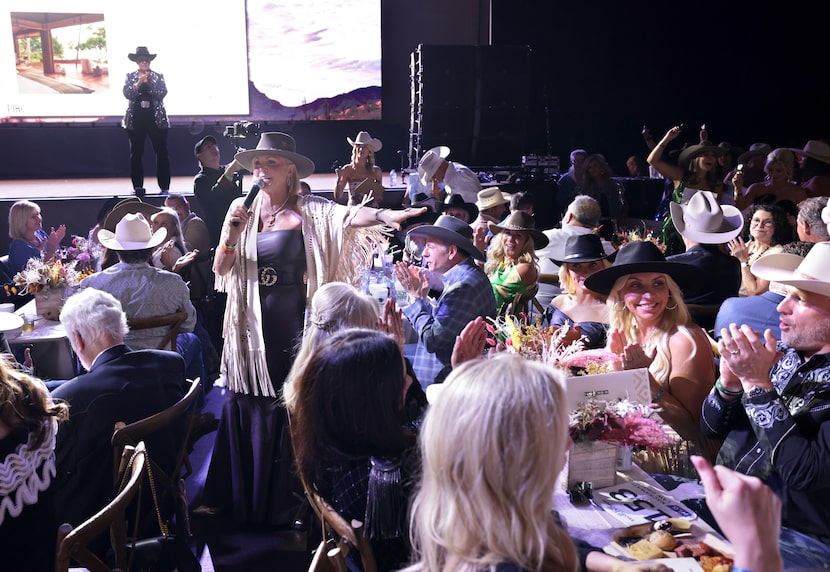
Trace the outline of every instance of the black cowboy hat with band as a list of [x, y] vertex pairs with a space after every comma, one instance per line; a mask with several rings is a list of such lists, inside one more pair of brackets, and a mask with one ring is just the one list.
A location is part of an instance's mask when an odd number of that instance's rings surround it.
[[584, 283], [585, 287], [593, 291], [607, 296], [618, 279], [624, 276], [637, 273], [660, 273], [668, 275], [682, 288], [684, 284], [699, 277], [699, 270], [692, 265], [666, 260], [664, 255], [656, 245], [649, 241], [638, 240], [629, 243], [620, 248], [612, 266], [599, 271], [587, 277]]

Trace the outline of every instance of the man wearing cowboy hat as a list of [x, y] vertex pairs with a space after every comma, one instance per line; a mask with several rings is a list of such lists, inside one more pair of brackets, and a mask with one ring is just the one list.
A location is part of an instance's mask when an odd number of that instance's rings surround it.
[[[742, 232], [743, 226], [743, 217], [740, 211], [732, 206], [718, 204], [715, 194], [709, 191], [697, 191], [686, 204], [670, 203], [670, 210], [672, 221], [683, 239], [686, 249], [683, 253], [668, 256], [667, 260], [689, 264], [700, 270], [700, 279], [684, 285], [683, 291], [684, 301], [688, 304], [719, 304], [729, 297], [737, 296], [741, 283], [741, 270], [739, 261], [725, 252], [721, 246]], [[714, 326], [714, 316], [700, 324], [705, 330]], [[710, 281], [705, 277], [718, 277]]]
[[130, 101], [122, 123], [127, 132], [130, 144], [130, 173], [135, 195], [141, 197], [145, 194], [144, 183], [143, 158], [145, 140], [149, 135], [156, 157], [156, 172], [158, 185], [162, 193], [168, 192], [170, 184], [170, 166], [167, 145], [169, 123], [163, 101], [168, 92], [163, 75], [150, 69], [150, 62], [155, 59], [156, 54], [151, 54], [146, 46], [139, 46], [134, 53], [127, 54], [130, 60], [137, 63], [138, 70], [127, 73], [123, 91], [124, 96]]
[[475, 204], [466, 202], [461, 195], [455, 194], [447, 196], [443, 203], [438, 203], [436, 207], [439, 214], [445, 214], [456, 217], [469, 224], [478, 216], [479, 211]]
[[471, 224], [475, 237], [476, 243], [481, 250], [485, 251], [493, 235], [489, 230], [489, 223], [499, 223], [509, 214], [510, 194], [503, 192], [497, 187], [489, 187], [479, 191], [476, 198], [475, 205], [478, 209], [479, 213], [475, 220]]
[[410, 177], [410, 182], [407, 194], [411, 200], [417, 192], [423, 192], [442, 201], [449, 195], [458, 194], [462, 196], [465, 202], [476, 202], [477, 194], [481, 189], [481, 185], [477, 175], [464, 165], [446, 160], [450, 153], [450, 148], [445, 146], [437, 146], [426, 151], [419, 162], [417, 177]]
[[830, 544], [830, 464], [830, 295], [830, 242], [815, 244], [805, 258], [781, 253], [767, 255], [752, 265], [751, 271], [762, 279], [778, 282], [786, 288], [787, 295], [777, 308], [780, 315], [781, 340], [777, 341], [769, 330], [761, 333], [735, 323], [724, 329], [718, 347], [721, 357], [719, 379], [704, 403], [701, 427], [708, 436], [724, 441], [718, 456], [717, 463], [766, 481], [782, 496], [782, 524]]
[[753, 143], [747, 151], [738, 156], [735, 168], [726, 175], [723, 180], [724, 184], [728, 186], [734, 186], [737, 182], [740, 187], [747, 188], [752, 184], [764, 181], [766, 174], [764, 170], [767, 155], [772, 151], [771, 146], [766, 143]]
[[433, 225], [424, 225], [411, 230], [410, 235], [424, 237], [426, 241], [422, 256], [429, 271], [442, 275], [444, 286], [438, 300], [429, 300], [428, 295], [430, 288], [428, 276], [422, 268], [399, 263], [395, 267], [395, 275], [402, 287], [413, 300], [403, 311], [418, 336], [418, 343], [412, 365], [423, 389], [432, 384], [442, 382], [451, 370], [451, 355], [456, 338], [468, 323], [478, 317], [494, 317], [496, 313], [496, 303], [491, 284], [483, 270], [476, 265], [475, 260], [484, 262], [484, 256], [473, 244], [471, 227], [455, 217], [442, 214]]
[[[162, 227], [154, 233], [145, 215], [140, 213], [125, 213], [112, 232], [105, 227], [99, 233], [99, 241], [106, 248], [117, 252], [119, 262], [103, 271], [90, 275], [81, 282], [81, 288], [95, 288], [109, 293], [119, 300], [128, 318], [147, 318], [185, 311], [188, 317], [181, 326], [176, 348], [185, 359], [188, 378], [207, 379], [203, 365], [201, 343], [194, 331], [196, 323], [196, 311], [191, 301], [189, 287], [178, 274], [156, 268], [150, 263], [152, 252], [164, 239], [166, 232]], [[134, 349], [157, 349], [168, 332], [166, 327], [132, 331], [126, 335], [126, 342]]]

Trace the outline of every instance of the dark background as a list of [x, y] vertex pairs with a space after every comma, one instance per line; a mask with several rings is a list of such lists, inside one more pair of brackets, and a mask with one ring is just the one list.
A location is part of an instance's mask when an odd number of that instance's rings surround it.
[[[700, 123], [706, 123], [713, 142], [725, 140], [745, 148], [759, 140], [777, 146], [802, 147], [807, 140], [830, 137], [826, 104], [828, 100], [825, 19], [818, 9], [795, 3], [771, 6], [755, 2], [582, 2], [483, 0], [382, 0], [384, 120], [371, 122], [296, 123], [267, 125], [263, 128], [293, 133], [300, 151], [312, 157], [319, 172], [330, 172], [333, 161], [348, 162], [350, 150], [344, 138], [365, 129], [385, 142], [377, 161], [384, 169], [399, 168], [408, 151], [410, 107], [410, 55], [420, 43], [434, 48], [437, 79], [424, 87], [440, 90], [432, 110], [443, 107], [444, 117], [452, 118], [454, 105], [467, 120], [453, 123], [433, 110], [432, 138], [453, 140], [453, 159], [476, 166], [519, 165], [523, 154], [556, 154], [566, 166], [568, 152], [577, 146], [605, 154], [617, 174], [625, 173], [624, 163], [629, 154], [647, 154], [640, 132], [648, 124], [657, 139], [672, 125], [683, 123], [690, 127], [678, 143], [697, 140]], [[128, 177], [128, 144], [123, 130], [115, 123], [93, 125], [0, 125], [0, 178]], [[221, 136], [225, 124], [173, 127], [170, 137], [173, 175], [191, 175], [197, 170], [192, 153], [193, 142], [208, 133]], [[451, 57], [441, 57], [441, 46], [475, 46], [492, 44], [492, 65], [454, 67]], [[221, 88], [221, 71], [206, 80], [206, 89]], [[233, 149], [229, 140], [220, 138], [224, 161], [230, 159]], [[149, 176], [154, 168], [149, 142], [146, 163]], [[487, 153], [473, 156], [471, 150], [487, 148]]]

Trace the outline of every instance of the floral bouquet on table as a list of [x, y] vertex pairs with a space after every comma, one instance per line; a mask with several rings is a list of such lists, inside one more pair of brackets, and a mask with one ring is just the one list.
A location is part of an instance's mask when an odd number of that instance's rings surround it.
[[95, 272], [99, 262], [103, 255], [103, 247], [98, 244], [83, 237], [76, 235], [72, 237], [72, 246], [68, 247], [66, 257], [63, 259], [64, 263], [72, 261], [76, 261], [76, 268], [82, 275], [81, 279]]
[[570, 370], [570, 375], [590, 375], [608, 373], [615, 371], [614, 363], [619, 361], [619, 356], [603, 348], [578, 351], [564, 358], [561, 362], [562, 365]]
[[17, 273], [13, 278], [16, 285], [22, 293], [35, 293], [52, 289], [62, 289], [77, 286], [85, 275], [76, 268], [78, 261], [72, 261], [65, 263], [59, 259], [45, 260], [41, 258], [31, 258], [24, 269]]
[[671, 438], [665, 430], [661, 420], [653, 415], [655, 410], [649, 405], [637, 404], [627, 400], [613, 401], [589, 400], [569, 414], [570, 437], [576, 443], [590, 441], [600, 441], [628, 447], [658, 451], [666, 449], [673, 445], [675, 440]]
[[544, 363], [552, 367], [562, 368], [562, 362], [572, 355], [582, 350], [584, 345], [578, 328], [567, 326], [550, 326], [528, 325], [524, 316], [517, 318], [510, 315], [490, 319], [487, 325], [488, 335], [487, 344], [496, 351], [504, 351], [517, 354], [525, 358]]
[[659, 248], [661, 252], [665, 252], [666, 246], [662, 241], [659, 234], [655, 234], [655, 231], [644, 228], [640, 229], [627, 229], [621, 230], [614, 235], [613, 239], [613, 243], [617, 249], [630, 242], [639, 241], [648, 241], [653, 243]]

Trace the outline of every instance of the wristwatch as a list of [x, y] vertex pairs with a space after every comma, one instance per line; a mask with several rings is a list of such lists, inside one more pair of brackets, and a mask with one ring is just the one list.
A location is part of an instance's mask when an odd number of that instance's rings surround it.
[[746, 396], [751, 399], [752, 398], [766, 394], [773, 391], [773, 387], [767, 388], [762, 387], [757, 385], [752, 387], [749, 391], [746, 392]]

